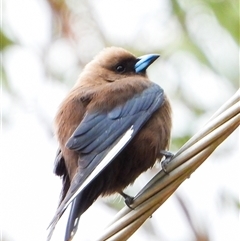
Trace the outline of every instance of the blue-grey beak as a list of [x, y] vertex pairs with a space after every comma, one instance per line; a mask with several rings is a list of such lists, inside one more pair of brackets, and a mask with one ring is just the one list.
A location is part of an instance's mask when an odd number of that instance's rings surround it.
[[136, 59], [139, 61], [135, 64], [135, 72], [138, 73], [146, 71], [146, 69], [161, 55], [157, 54], [150, 54], [142, 56]]

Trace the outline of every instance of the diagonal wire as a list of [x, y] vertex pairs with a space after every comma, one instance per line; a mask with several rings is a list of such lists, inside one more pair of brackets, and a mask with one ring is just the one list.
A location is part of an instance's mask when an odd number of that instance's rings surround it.
[[235, 95], [219, 108], [202, 129], [197, 132], [187, 143], [182, 146], [171, 161], [165, 162], [164, 167], [168, 174], [167, 174], [162, 170], [154, 176], [136, 196], [132, 205], [134, 211], [125, 206], [115, 217], [106, 229], [93, 240], [96, 241], [101, 241], [105, 240], [110, 241], [122, 241], [126, 240], [156, 211], [173, 193], [181, 184], [185, 180], [208, 158], [211, 154], [240, 124], [240, 90], [238, 90]]

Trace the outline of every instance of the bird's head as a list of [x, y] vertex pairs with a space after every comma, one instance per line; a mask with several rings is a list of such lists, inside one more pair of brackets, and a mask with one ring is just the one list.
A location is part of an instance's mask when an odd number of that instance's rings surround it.
[[106, 48], [102, 51], [86, 66], [85, 70], [88, 70], [95, 74], [95, 78], [108, 82], [114, 82], [118, 80], [123, 79], [127, 77], [139, 75], [146, 76], [146, 69], [160, 56], [157, 54], [153, 54], [145, 55], [140, 57], [136, 57], [132, 54], [124, 49], [119, 47], [110, 47]]

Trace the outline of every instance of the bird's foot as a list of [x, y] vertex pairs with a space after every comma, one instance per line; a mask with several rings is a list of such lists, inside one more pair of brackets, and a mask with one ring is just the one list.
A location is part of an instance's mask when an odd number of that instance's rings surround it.
[[127, 206], [132, 210], [134, 210], [133, 206], [132, 208], [131, 205], [133, 203], [134, 197], [128, 195], [122, 191], [118, 193], [124, 198], [124, 199], [126, 206]]
[[161, 162], [162, 170], [167, 174], [169, 174], [166, 168], [168, 164], [168, 162], [169, 164], [174, 156], [174, 154], [170, 152], [165, 150], [161, 150], [160, 153], [166, 158], [162, 161]]

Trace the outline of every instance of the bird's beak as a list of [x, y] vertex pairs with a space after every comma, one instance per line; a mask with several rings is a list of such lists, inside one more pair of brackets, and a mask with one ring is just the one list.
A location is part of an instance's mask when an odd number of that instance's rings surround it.
[[150, 55], [145, 55], [138, 58], [136, 59], [138, 60], [136, 64], [135, 65], [135, 71], [136, 73], [140, 73], [146, 71], [146, 69], [161, 55], [157, 54], [148, 54]]

